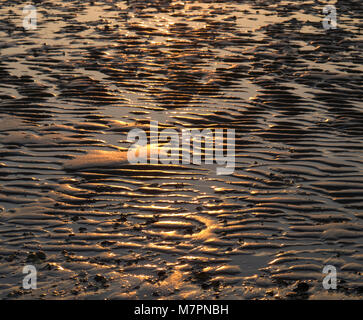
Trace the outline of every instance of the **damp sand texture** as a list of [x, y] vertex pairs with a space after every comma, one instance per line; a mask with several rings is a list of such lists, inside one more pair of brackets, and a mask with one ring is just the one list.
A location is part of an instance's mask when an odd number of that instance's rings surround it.
[[[361, 299], [363, 291], [363, 200], [362, 1], [333, 1], [337, 11], [338, 29], [324, 30], [322, 23], [324, 16], [322, 9], [329, 1], [173, 1], [79, 1], [42, 1], [37, 3], [37, 29], [23, 31], [23, 0], [3, 0], [0, 4], [0, 151], [0, 299], [7, 299]], [[128, 165], [125, 161], [126, 133], [133, 128], [147, 128], [152, 119], [165, 128], [236, 129], [236, 169], [232, 175], [217, 176], [213, 166], [180, 165]], [[22, 289], [23, 266], [33, 264], [38, 270], [37, 289]], [[338, 273], [338, 289], [327, 291], [322, 286], [325, 265], [334, 265]]]

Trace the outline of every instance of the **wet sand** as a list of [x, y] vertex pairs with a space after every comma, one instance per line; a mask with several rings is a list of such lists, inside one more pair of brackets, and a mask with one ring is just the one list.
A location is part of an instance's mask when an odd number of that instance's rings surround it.
[[[38, 6], [38, 29], [25, 32], [22, 26], [23, 0], [1, 1], [0, 43], [0, 299], [337, 299], [363, 298], [363, 200], [362, 7], [360, 1], [336, 1], [338, 29], [326, 31], [322, 26], [324, 1], [128, 1], [42, 1]], [[129, 165], [122, 155], [129, 145], [126, 141], [127, 132], [133, 128], [146, 128], [151, 120], [157, 120], [164, 128], [236, 129], [236, 170], [232, 176], [216, 176], [214, 165]], [[22, 290], [22, 267], [33, 263], [38, 269], [38, 290]], [[324, 265], [334, 265], [338, 271], [338, 289], [327, 291], [322, 286]]]

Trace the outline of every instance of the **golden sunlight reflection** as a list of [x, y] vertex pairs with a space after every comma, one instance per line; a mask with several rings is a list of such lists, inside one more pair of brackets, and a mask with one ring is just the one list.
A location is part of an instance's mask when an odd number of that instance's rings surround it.
[[[321, 284], [324, 264], [340, 266], [341, 291], [332, 296], [362, 297], [362, 203], [363, 186], [361, 74], [362, 70], [360, 20], [362, 9], [356, 0], [334, 1], [338, 16], [338, 28], [327, 28], [323, 9], [328, 1], [209, 1], [205, 0], [41, 1], [34, 3], [37, 21], [24, 17], [22, 1], [3, 0], [0, 4], [1, 89], [0, 100], [0, 243], [0, 298], [85, 299], [306, 299], [329, 296]], [[36, 265], [39, 277], [38, 290], [19, 288], [19, 265]]]

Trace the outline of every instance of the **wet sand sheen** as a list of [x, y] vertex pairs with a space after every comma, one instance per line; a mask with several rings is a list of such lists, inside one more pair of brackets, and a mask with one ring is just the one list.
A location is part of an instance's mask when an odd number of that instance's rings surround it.
[[[361, 7], [358, 1], [336, 1], [340, 28], [326, 32], [322, 27], [321, 4], [295, 1], [246, 1], [242, 4], [230, 1], [213, 2], [207, 1], [124, 1], [108, 2], [56, 1], [43, 3], [39, 9], [38, 30], [24, 32], [22, 26], [22, 0], [1, 2], [0, 12], [5, 18], [0, 27], [0, 147], [0, 275], [0, 298], [22, 298], [197, 299], [361, 298], [363, 283], [361, 275], [363, 254], [363, 147], [362, 62]], [[157, 120], [163, 128], [236, 129], [236, 170], [232, 176], [216, 176], [215, 166], [151, 165], [128, 165], [126, 161], [126, 134], [132, 127], [148, 130], [150, 120]], [[31, 291], [19, 287], [22, 265], [36, 264], [39, 271], [38, 289]], [[329, 264], [337, 266], [340, 281], [338, 291], [331, 293], [322, 290], [323, 267]]]

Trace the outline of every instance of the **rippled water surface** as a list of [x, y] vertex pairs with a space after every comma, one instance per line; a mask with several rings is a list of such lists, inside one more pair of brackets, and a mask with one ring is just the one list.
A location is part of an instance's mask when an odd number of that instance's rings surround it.
[[[338, 29], [326, 31], [322, 27], [324, 1], [176, 1], [172, 0], [138, 1], [42, 1], [37, 3], [38, 29], [25, 32], [22, 26], [24, 0], [3, 0], [0, 4], [0, 182], [0, 298], [48, 298], [247, 299], [361, 297], [363, 290], [363, 197], [362, 8], [360, 0], [335, 1], [338, 17]], [[159, 121], [161, 128], [236, 129], [236, 169], [233, 175], [217, 176], [214, 165], [128, 165], [122, 156], [129, 145], [126, 140], [128, 131], [134, 128], [148, 129], [150, 120]], [[22, 290], [22, 267], [32, 263], [38, 268], [38, 290]], [[338, 271], [338, 290], [329, 293], [322, 288], [324, 265], [334, 265]]]

